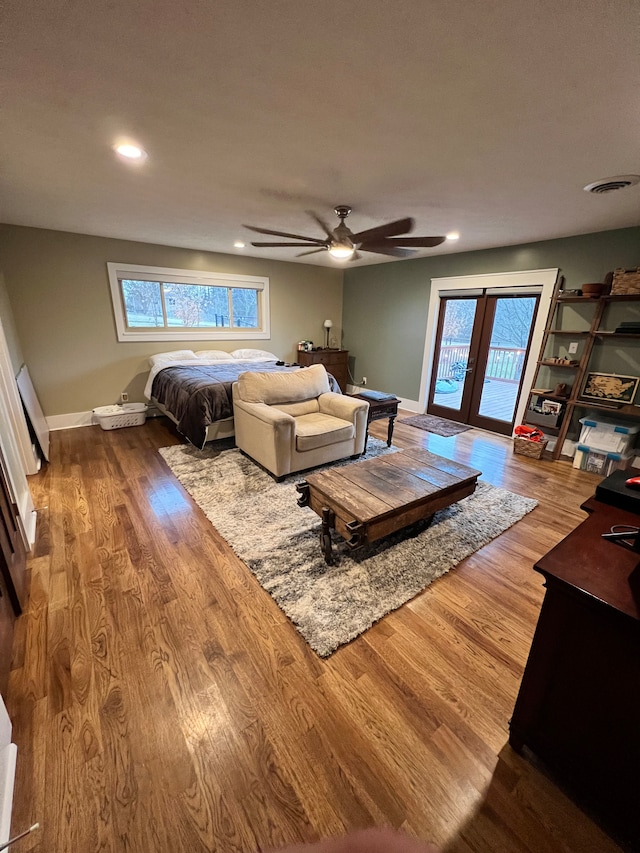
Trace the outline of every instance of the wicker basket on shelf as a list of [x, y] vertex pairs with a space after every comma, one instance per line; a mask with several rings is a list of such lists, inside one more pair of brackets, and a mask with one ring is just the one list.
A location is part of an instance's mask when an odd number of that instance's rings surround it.
[[547, 440], [535, 441], [525, 438], [516, 436], [514, 440], [513, 450], [514, 454], [521, 455], [536, 459], [541, 459], [542, 457], [548, 442]]
[[617, 268], [614, 272], [611, 293], [613, 295], [623, 295], [636, 294], [640, 293], [640, 267], [633, 269], [629, 269]]

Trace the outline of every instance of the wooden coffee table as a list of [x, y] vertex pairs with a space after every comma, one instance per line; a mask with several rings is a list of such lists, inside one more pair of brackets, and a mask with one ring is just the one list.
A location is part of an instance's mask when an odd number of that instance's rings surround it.
[[344, 538], [349, 549], [356, 549], [416, 523], [429, 524], [435, 512], [458, 501], [474, 492], [480, 471], [436, 455], [422, 448], [415, 448], [311, 474], [296, 487], [300, 495], [297, 505], [310, 507], [322, 520], [321, 545], [326, 561], [330, 566], [334, 562], [330, 532], [333, 528]]

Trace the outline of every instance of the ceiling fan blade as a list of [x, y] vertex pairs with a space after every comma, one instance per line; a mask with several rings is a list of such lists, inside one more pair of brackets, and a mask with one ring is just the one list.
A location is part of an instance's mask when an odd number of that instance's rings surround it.
[[318, 238], [284, 232], [256, 227], [254, 226], [244, 225], [242, 226], [257, 233], [276, 236], [292, 238], [293, 239], [305, 240], [311, 243], [320, 244], [324, 245], [326, 241]]
[[296, 257], [301, 257], [307, 255], [308, 255], [319, 252], [326, 251], [326, 247], [322, 247], [322, 248], [313, 249], [309, 251], [303, 252], [296, 255]]
[[312, 217], [315, 221], [322, 229], [324, 231], [328, 238], [332, 239], [334, 235], [333, 230], [321, 217], [314, 212], [309, 210], [310, 211], [306, 211], [308, 215]]
[[380, 243], [372, 244], [367, 243], [359, 246], [360, 251], [364, 251], [371, 252], [399, 258], [407, 258], [411, 257], [415, 254], [414, 250], [404, 248], [396, 247], [392, 244], [388, 245], [389, 246]]
[[[293, 242], [251, 242], [250, 246], [251, 245], [255, 247], [307, 247], [312, 246], [317, 244], [308, 242], [299, 242], [301, 243]], [[323, 250], [325, 249], [324, 245], [317, 250]]]
[[352, 261], [359, 260], [363, 257], [362, 256], [358, 251], [354, 251], [352, 255], [349, 260]]
[[406, 218], [359, 232], [353, 235], [352, 239], [354, 243], [369, 242], [373, 242], [388, 237], [407, 233], [411, 231], [414, 225], [414, 220], [411, 218]]
[[[434, 236], [432, 237], [398, 237], [388, 241], [392, 245], [404, 247], [422, 247], [424, 248], [437, 246], [441, 244], [446, 240], [446, 236]], [[376, 241], [366, 241], [369, 243], [378, 242]], [[385, 246], [387, 241], [382, 241]]]

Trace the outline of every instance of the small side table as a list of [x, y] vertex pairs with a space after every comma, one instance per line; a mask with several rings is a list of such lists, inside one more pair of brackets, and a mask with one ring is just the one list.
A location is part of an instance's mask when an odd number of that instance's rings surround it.
[[367, 426], [367, 430], [364, 449], [366, 452], [368, 441], [368, 433], [369, 425], [372, 421], [380, 419], [388, 418], [387, 446], [391, 446], [395, 420], [398, 412], [399, 399], [394, 397], [381, 400], [372, 399], [365, 393], [350, 395], [354, 398], [364, 400], [369, 403]]

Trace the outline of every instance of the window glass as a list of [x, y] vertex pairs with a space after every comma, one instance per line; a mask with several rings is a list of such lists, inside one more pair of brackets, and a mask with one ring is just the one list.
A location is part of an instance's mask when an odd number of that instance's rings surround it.
[[121, 265], [109, 263], [108, 268], [118, 336], [118, 340], [252, 339], [269, 338], [269, 278]]
[[164, 326], [161, 293], [161, 286], [159, 282], [124, 279], [122, 283], [122, 291], [127, 320], [127, 325], [131, 328]]
[[232, 294], [232, 307], [235, 327], [252, 328], [258, 328], [258, 305], [257, 292], [244, 288], [233, 288], [231, 292]]

